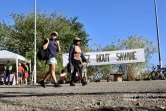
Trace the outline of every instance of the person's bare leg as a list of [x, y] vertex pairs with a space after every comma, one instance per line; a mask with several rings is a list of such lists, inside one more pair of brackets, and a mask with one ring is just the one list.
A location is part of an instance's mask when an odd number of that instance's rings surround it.
[[51, 76], [50, 71], [48, 71], [45, 76], [43, 80], [44, 80], [45, 83], [50, 76]]
[[55, 74], [55, 64], [49, 64], [49, 70], [53, 79], [54, 83], [57, 83], [57, 80]]
[[85, 79], [87, 82], [87, 74], [85, 72]]
[[20, 84], [20, 77], [18, 77], [18, 84]]
[[82, 78], [86, 81], [85, 73], [83, 73], [82, 76]]
[[22, 85], [22, 76], [20, 80], [20, 85]]
[[27, 85], [27, 78], [25, 78], [25, 85]]
[[89, 83], [90, 82], [87, 77], [87, 73], [85, 73], [85, 78], [87, 83]]
[[55, 66], [57, 65], [53, 64], [50, 64], [50, 69], [52, 78], [54, 82], [54, 87], [61, 87], [60, 83], [59, 85], [58, 82], [55, 75]]

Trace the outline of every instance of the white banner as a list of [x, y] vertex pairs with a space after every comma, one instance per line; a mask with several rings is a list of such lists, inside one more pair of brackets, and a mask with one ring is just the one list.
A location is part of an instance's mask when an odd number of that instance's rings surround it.
[[[134, 49], [132, 50], [125, 50], [115, 51], [99, 52], [92, 52], [84, 53], [85, 57], [88, 60], [89, 64], [88, 62], [89, 67], [91, 65], [99, 65], [116, 64], [128, 63], [141, 62], [145, 62], [145, 58], [144, 49]], [[63, 54], [63, 66], [65, 67], [69, 61], [68, 60], [69, 54]]]

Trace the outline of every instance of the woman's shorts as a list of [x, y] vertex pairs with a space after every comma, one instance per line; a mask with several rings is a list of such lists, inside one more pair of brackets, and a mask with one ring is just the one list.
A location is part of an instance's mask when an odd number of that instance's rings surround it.
[[50, 58], [47, 60], [47, 64], [57, 64], [57, 62], [56, 58]]
[[22, 72], [18, 72], [18, 77], [22, 77], [23, 73]]
[[28, 72], [26, 70], [24, 73], [24, 76], [27, 80], [28, 78]]

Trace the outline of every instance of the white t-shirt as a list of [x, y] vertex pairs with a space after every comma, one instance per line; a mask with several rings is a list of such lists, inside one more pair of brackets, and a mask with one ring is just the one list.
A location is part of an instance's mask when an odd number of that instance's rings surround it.
[[61, 77], [63, 77], [67, 75], [65, 73], [61, 73], [60, 76]]

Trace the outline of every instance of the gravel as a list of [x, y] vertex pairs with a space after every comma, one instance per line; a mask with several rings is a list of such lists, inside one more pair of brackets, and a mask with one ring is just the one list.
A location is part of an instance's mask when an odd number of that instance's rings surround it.
[[69, 84], [63, 84], [61, 88], [56, 88], [52, 85], [48, 85], [46, 89], [38, 85], [26, 85], [18, 86], [0, 85], [0, 111], [162, 111], [166, 111], [166, 81], [164, 80], [154, 81], [134, 81], [112, 82], [108, 82], [90, 83], [85, 86], [81, 86], [81, 84], [78, 84], [74, 87], [69, 86]]

